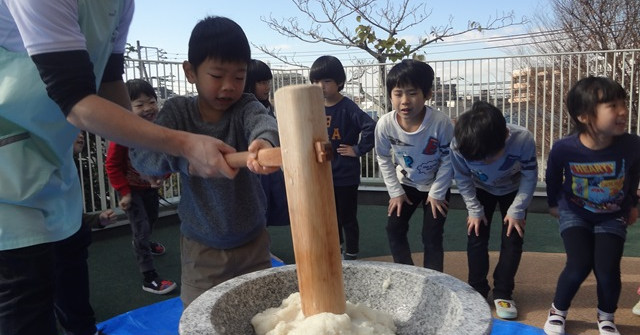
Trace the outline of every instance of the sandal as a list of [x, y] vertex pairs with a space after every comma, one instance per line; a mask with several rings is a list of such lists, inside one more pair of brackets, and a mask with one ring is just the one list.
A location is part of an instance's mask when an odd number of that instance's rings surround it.
[[513, 319], [517, 318], [517, 310], [515, 304], [513, 300], [499, 299], [495, 299], [494, 302], [497, 316], [503, 319]]
[[618, 331], [616, 326], [612, 320], [598, 320], [598, 327], [600, 335], [620, 335], [619, 331]]
[[550, 309], [548, 317], [544, 325], [543, 331], [544, 329], [545, 334], [550, 335], [565, 335], [565, 323], [566, 319], [562, 316], [554, 313], [552, 309], [551, 311]]

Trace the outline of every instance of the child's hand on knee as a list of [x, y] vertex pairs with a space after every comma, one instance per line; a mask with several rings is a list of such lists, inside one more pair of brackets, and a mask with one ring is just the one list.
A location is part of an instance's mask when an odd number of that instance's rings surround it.
[[522, 238], [523, 236], [524, 238], [524, 230], [526, 223], [525, 219], [516, 219], [507, 215], [504, 220], [504, 224], [508, 225], [507, 230], [506, 236], [509, 237], [514, 228]]
[[485, 216], [484, 215], [481, 217], [468, 217], [467, 219], [467, 223], [468, 235], [471, 235], [472, 232], [476, 233], [475, 234], [475, 236], [479, 236], [480, 226], [482, 224], [487, 225], [487, 220]]

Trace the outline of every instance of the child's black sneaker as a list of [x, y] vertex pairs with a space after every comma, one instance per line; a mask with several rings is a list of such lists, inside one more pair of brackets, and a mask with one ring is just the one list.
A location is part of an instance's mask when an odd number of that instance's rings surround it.
[[160, 243], [156, 242], [149, 242], [151, 253], [152, 255], [157, 256], [163, 255], [165, 252], [166, 251], [164, 246]]
[[356, 260], [357, 258], [357, 254], [346, 253], [345, 251], [344, 256], [344, 260]]
[[145, 291], [156, 294], [164, 294], [168, 293], [172, 291], [177, 287], [176, 283], [168, 280], [163, 280], [158, 277], [150, 281], [143, 280], [143, 284], [142, 289]]

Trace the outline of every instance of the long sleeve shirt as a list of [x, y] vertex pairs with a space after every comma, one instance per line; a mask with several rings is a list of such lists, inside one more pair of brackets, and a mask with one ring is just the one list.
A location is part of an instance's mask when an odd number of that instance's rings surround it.
[[451, 165], [449, 145], [453, 136], [453, 125], [450, 118], [443, 113], [427, 106], [425, 116], [418, 130], [414, 132], [408, 132], [402, 129], [397, 120], [395, 110], [380, 117], [375, 129], [375, 146], [379, 167], [390, 197], [394, 198], [405, 194], [402, 184], [415, 188], [423, 192], [428, 192], [431, 197], [438, 200], [444, 200], [453, 178], [453, 170]]
[[[183, 158], [132, 148], [130, 152], [131, 161], [135, 169], [144, 174], [151, 175], [162, 175], [173, 172], [179, 172], [181, 181], [181, 198], [178, 208], [178, 213], [181, 220], [181, 232], [187, 237], [214, 248], [221, 249], [233, 248], [245, 244], [259, 235], [266, 225], [266, 200], [258, 176], [247, 169], [240, 169], [234, 179], [220, 178], [201, 178], [188, 175], [188, 162]], [[211, 136], [217, 138], [241, 151], [246, 151], [250, 143], [256, 139], [264, 139], [278, 146], [278, 136], [276, 120], [268, 114], [264, 106], [251, 94], [244, 94], [241, 99], [230, 107], [223, 115], [222, 119], [214, 123], [205, 122], [199, 113], [197, 97], [176, 97], [166, 101], [155, 122], [166, 127]]]
[[499, 158], [488, 164], [481, 161], [469, 161], [464, 158], [457, 149], [457, 143], [454, 138], [451, 144], [452, 152], [451, 158], [457, 187], [465, 203], [470, 217], [480, 218], [484, 216], [484, 209], [476, 195], [476, 189], [479, 188], [498, 196], [504, 195], [517, 191], [516, 197], [507, 211], [507, 215], [516, 219], [524, 219], [528, 207], [533, 197], [537, 182], [537, 173], [538, 173], [535, 142], [532, 134], [526, 129], [517, 125], [507, 124], [509, 134], [505, 142], [505, 151]]
[[111, 141], [109, 144], [105, 166], [109, 181], [115, 190], [119, 192], [120, 196], [124, 196], [131, 193], [131, 189], [141, 190], [150, 188], [151, 187], [150, 183], [141, 176], [132, 166], [129, 157], [129, 148]]
[[[325, 111], [327, 118], [327, 127], [329, 139], [332, 145], [333, 153], [333, 158], [331, 161], [334, 186], [350, 186], [360, 184], [361, 167], [359, 157], [370, 151], [374, 146], [374, 137], [375, 121], [358, 107], [353, 101], [346, 97], [341, 100], [336, 105], [329, 107], [325, 107]], [[357, 157], [343, 156], [338, 153], [337, 148], [342, 144], [352, 146]]]
[[631, 207], [637, 205], [638, 199], [636, 192], [640, 178], [640, 140], [637, 135], [627, 134], [615, 137], [612, 144], [607, 148], [599, 150], [592, 150], [584, 146], [580, 141], [578, 134], [573, 134], [557, 141], [551, 149], [547, 163], [546, 177], [548, 206], [569, 210], [586, 219], [593, 220], [603, 220], [621, 217], [626, 217]]

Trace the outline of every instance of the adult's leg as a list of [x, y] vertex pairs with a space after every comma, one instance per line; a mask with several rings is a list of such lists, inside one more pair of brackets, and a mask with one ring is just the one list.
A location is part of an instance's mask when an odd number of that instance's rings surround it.
[[558, 310], [566, 311], [570, 308], [571, 302], [581, 285], [593, 268], [594, 242], [594, 235], [592, 231], [584, 227], [578, 226], [574, 226], [564, 230], [561, 234], [565, 248], [567, 260], [565, 266], [558, 279], [556, 291], [554, 299], [554, 305]]
[[487, 223], [480, 225], [479, 233], [476, 237], [475, 231], [468, 233], [467, 249], [468, 267], [469, 271], [468, 276], [468, 283], [485, 298], [487, 298], [490, 287], [487, 279], [487, 275], [489, 270], [489, 264], [488, 243], [490, 235], [490, 230], [492, 218], [497, 204], [497, 197], [481, 189], [476, 189], [476, 196], [483, 206]]
[[340, 226], [344, 232], [345, 252], [346, 254], [357, 255], [359, 251], [359, 227], [357, 217], [357, 207], [358, 185], [354, 185], [350, 186], [345, 186], [335, 187], [336, 195], [336, 206], [340, 208], [338, 219], [339, 228]]
[[409, 228], [409, 220], [416, 209], [426, 198], [426, 192], [420, 192], [414, 188], [402, 185], [405, 191], [412, 204], [403, 203], [401, 212], [399, 217], [393, 212], [388, 218], [388, 222], [386, 228], [390, 248], [394, 262], [396, 263], [414, 265], [411, 255], [410, 247], [407, 235]]
[[88, 260], [88, 248], [91, 243], [91, 228], [84, 221], [78, 232], [66, 239], [54, 243], [55, 271], [55, 310], [57, 318], [61, 325], [69, 335], [93, 335], [96, 331], [94, 310], [90, 306]]
[[56, 334], [57, 329], [54, 313], [54, 268], [53, 248], [51, 243], [47, 243], [23, 248], [0, 251], [0, 334], [24, 335], [41, 334]]
[[509, 236], [506, 235], [508, 230], [508, 225], [504, 224], [504, 219], [508, 210], [515, 198], [517, 192], [512, 193], [498, 197], [498, 201], [501, 213], [501, 245], [499, 259], [493, 274], [494, 280], [494, 299], [502, 299], [511, 300], [513, 291], [515, 286], [514, 281], [522, 255], [523, 239], [514, 228]]
[[617, 235], [609, 233], [596, 233], [594, 239], [594, 249], [593, 253], [594, 261], [594, 273], [597, 281], [598, 309], [607, 313], [615, 313], [621, 290], [621, 285], [620, 264], [624, 247], [624, 239]]
[[[442, 272], [443, 270], [444, 253], [443, 242], [443, 230], [446, 218], [447, 217], [436, 211], [436, 217], [434, 219], [431, 204], [423, 203], [423, 215], [422, 240], [424, 249], [423, 266], [427, 268]], [[449, 202], [450, 196], [450, 191], [447, 191], [445, 199]]]

